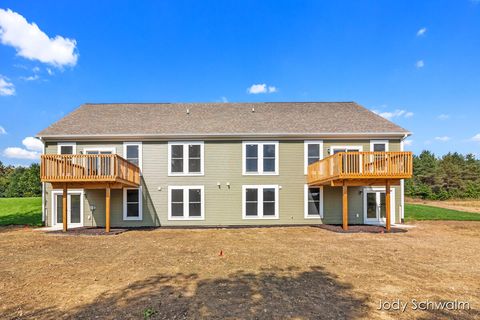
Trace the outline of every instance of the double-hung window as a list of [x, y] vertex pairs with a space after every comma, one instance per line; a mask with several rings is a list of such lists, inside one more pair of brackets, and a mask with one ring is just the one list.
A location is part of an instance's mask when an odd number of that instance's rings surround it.
[[141, 169], [142, 169], [142, 143], [140, 142], [125, 142], [124, 145], [123, 153], [123, 157], [130, 162], [136, 165]]
[[256, 175], [260, 174], [267, 175], [278, 175], [279, 170], [278, 166], [279, 160], [279, 143], [275, 141], [273, 142], [243, 142], [243, 175]]
[[71, 155], [76, 153], [76, 143], [58, 143], [57, 148], [57, 153], [63, 155]]
[[243, 219], [279, 219], [278, 185], [244, 185], [242, 190], [243, 194]]
[[204, 186], [168, 186], [168, 220], [204, 220]]
[[306, 184], [304, 188], [305, 196], [305, 204], [304, 202], [305, 210], [304, 216], [306, 219], [315, 218], [323, 218], [323, 187], [310, 187]]
[[304, 173], [307, 174], [308, 172], [308, 166], [311, 164], [323, 159], [323, 141], [318, 140], [312, 141], [305, 141], [304, 144]]
[[170, 176], [181, 175], [204, 175], [204, 142], [169, 142], [168, 147], [168, 156], [169, 162], [168, 173]]
[[123, 220], [142, 220], [142, 187], [138, 188], [123, 188]]

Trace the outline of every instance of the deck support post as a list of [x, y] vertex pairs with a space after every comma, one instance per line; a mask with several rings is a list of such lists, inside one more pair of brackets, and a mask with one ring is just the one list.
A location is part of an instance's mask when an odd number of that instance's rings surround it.
[[391, 229], [391, 190], [390, 180], [386, 180], [386, 197], [385, 201], [386, 213], [386, 230], [389, 232]]
[[106, 229], [105, 227], [107, 233], [110, 232], [110, 213], [111, 195], [111, 189], [109, 184], [106, 189]]
[[342, 219], [343, 221], [343, 230], [347, 231], [348, 229], [348, 188], [345, 182], [343, 184], [343, 202], [342, 200], [343, 207], [342, 205], [343, 213]]
[[67, 202], [68, 196], [68, 191], [66, 182], [63, 186], [62, 206], [62, 216], [63, 228], [63, 232], [67, 232], [67, 222], [68, 224], [67, 216], [67, 212], [68, 200]]

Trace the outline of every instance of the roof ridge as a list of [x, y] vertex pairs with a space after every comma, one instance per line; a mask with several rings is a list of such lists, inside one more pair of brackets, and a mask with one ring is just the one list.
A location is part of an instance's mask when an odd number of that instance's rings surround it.
[[84, 105], [135, 105], [158, 104], [164, 105], [169, 104], [178, 105], [195, 104], [268, 104], [266, 103], [273, 104], [310, 104], [327, 103], [331, 104], [350, 103], [358, 104], [354, 101], [269, 101], [259, 102], [239, 101], [237, 102], [98, 102], [100, 103], [88, 102], [81, 104]]

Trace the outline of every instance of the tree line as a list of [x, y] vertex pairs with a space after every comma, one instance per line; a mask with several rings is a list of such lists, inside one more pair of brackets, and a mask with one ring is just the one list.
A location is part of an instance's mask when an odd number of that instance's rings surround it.
[[40, 165], [35, 163], [27, 167], [16, 167], [9, 165], [4, 165], [0, 160], [0, 198], [5, 197], [34, 197], [41, 196]]
[[405, 193], [407, 196], [433, 200], [444, 200], [456, 198], [480, 198], [480, 161], [472, 154], [463, 155], [456, 152], [447, 154], [439, 158], [433, 153], [429, 151], [423, 151], [419, 156], [415, 155], [413, 159], [413, 178], [405, 181]]

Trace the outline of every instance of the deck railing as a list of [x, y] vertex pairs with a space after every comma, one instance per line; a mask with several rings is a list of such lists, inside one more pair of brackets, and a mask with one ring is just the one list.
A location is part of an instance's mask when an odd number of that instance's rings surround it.
[[309, 184], [316, 183], [324, 183], [335, 180], [342, 179], [400, 179], [411, 178], [413, 171], [413, 157], [411, 152], [340, 152], [311, 164], [308, 167], [308, 172], [307, 181]]
[[139, 167], [116, 154], [84, 155], [59, 155], [49, 154], [41, 156], [41, 180], [44, 182], [121, 182], [140, 185], [140, 171]]

